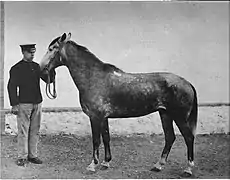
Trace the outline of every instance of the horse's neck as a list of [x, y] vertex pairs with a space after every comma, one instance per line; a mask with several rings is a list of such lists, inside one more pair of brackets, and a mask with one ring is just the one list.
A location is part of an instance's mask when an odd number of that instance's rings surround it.
[[72, 57], [68, 59], [68, 63], [67, 67], [74, 82], [78, 88], [79, 90], [83, 90], [87, 88], [88, 88], [86, 84], [93, 78], [95, 73], [99, 74], [102, 73], [103, 73], [103, 62], [99, 61], [101, 60], [91, 58], [85, 59], [85, 57]]

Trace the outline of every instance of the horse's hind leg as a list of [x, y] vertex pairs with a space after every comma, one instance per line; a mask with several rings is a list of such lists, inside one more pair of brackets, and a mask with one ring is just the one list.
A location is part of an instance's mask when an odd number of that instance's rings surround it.
[[169, 115], [166, 110], [159, 110], [159, 112], [162, 124], [163, 129], [165, 136], [165, 145], [161, 155], [160, 159], [154, 166], [151, 170], [152, 171], [158, 171], [162, 170], [162, 169], [166, 163], [168, 155], [175, 140], [175, 135], [173, 127], [173, 120]]
[[103, 162], [101, 163], [102, 167], [101, 169], [103, 170], [109, 168], [109, 161], [112, 159], [110, 147], [110, 136], [108, 123], [108, 119], [106, 117], [106, 119], [102, 121], [101, 126], [101, 130], [104, 147], [105, 153], [105, 158]]
[[192, 169], [194, 166], [194, 146], [195, 132], [194, 128], [196, 127], [191, 126], [187, 120], [185, 123], [185, 119], [184, 121], [175, 121], [181, 133], [184, 138], [187, 148], [187, 152], [188, 164], [187, 168], [184, 171], [183, 177], [184, 176], [188, 177], [192, 175]]

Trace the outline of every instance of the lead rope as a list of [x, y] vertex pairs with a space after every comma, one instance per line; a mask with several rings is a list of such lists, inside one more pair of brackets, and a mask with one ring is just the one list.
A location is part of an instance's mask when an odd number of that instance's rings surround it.
[[[50, 80], [50, 72], [48, 68], [47, 68], [49, 64], [47, 64], [44, 69], [48, 72], [48, 82], [46, 84], [46, 93], [47, 97], [51, 99], [55, 99], [57, 96], [56, 89], [55, 78], [54, 76], [53, 85], [53, 95], [51, 92], [50, 83], [51, 85]], [[58, 51], [53, 55], [55, 56]]]
[[51, 93], [51, 88], [50, 77], [49, 73], [50, 74], [48, 69], [46, 69], [48, 72], [48, 82], [46, 84], [46, 93], [47, 97], [51, 99], [55, 99], [57, 97], [56, 88], [55, 78], [54, 77], [53, 86], [53, 93]]

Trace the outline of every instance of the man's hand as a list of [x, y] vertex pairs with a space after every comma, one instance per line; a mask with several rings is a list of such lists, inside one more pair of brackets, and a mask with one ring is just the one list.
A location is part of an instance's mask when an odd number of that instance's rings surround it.
[[12, 106], [11, 110], [11, 114], [12, 113], [15, 115], [17, 115], [19, 110], [18, 107], [18, 105], [14, 105], [16, 106]]

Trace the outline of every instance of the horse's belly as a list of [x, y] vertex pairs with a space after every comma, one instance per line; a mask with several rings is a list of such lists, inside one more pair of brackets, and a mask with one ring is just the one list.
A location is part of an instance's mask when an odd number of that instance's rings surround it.
[[158, 110], [159, 109], [159, 105], [153, 102], [151, 104], [145, 103], [147, 104], [131, 104], [124, 106], [115, 106], [113, 107], [111, 112], [109, 116], [111, 118], [121, 118], [136, 117], [143, 116], [154, 112]]
[[126, 118], [137, 117], [144, 116], [157, 111], [157, 110], [153, 111], [149, 111], [141, 112], [134, 111], [136, 112], [132, 112], [128, 111], [130, 112], [126, 112], [124, 111], [122, 112], [118, 111], [120, 112], [115, 112], [108, 116], [108, 118]]

